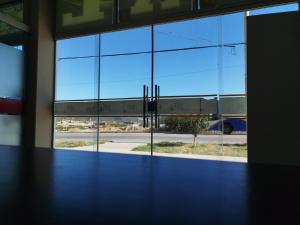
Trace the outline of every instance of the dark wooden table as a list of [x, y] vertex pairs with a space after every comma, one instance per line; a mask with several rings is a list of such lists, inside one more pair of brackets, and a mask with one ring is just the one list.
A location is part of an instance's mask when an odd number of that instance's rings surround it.
[[0, 147], [0, 224], [29, 225], [59, 224], [86, 225], [95, 224], [112, 225], [146, 225], [150, 224], [175, 225], [223, 225], [252, 224], [271, 225], [275, 224], [290, 225], [300, 225], [300, 168], [294, 167], [251, 165], [225, 162], [157, 157], [85, 152], [44, 150], [38, 149], [31, 152], [22, 148]]

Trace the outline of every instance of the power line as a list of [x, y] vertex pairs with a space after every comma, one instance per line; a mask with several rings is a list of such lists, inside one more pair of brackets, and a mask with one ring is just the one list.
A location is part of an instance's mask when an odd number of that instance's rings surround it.
[[192, 41], [198, 41], [200, 40], [205, 41], [211, 43], [217, 43], [207, 38], [200, 36], [191, 37], [170, 31], [155, 30], [154, 32], [158, 33], [159, 34], [166, 35], [171, 37], [171, 36], [175, 38], [187, 40]]
[[[176, 73], [164, 75], [161, 76], [157, 75], [156, 74], [155, 79], [162, 78], [172, 77], [181, 76], [186, 76], [195, 74], [200, 73], [202, 73], [210, 71], [215, 71], [219, 69], [217, 68], [209, 68], [207, 69], [194, 71], [181, 73]], [[99, 81], [102, 83], [120, 83], [124, 82], [143, 81], [151, 79], [149, 77], [149, 76], [143, 76], [143, 78], [133, 79], [120, 80], [108, 81]], [[82, 82], [80, 83], [75, 83], [71, 84], [69, 83], [63, 84], [59, 84], [62, 86], [74, 86], [81, 85], [92, 84], [92, 82]], [[234, 65], [236, 66], [231, 66], [223, 67], [223, 69], [226, 69], [244, 67], [241, 65]]]
[[[154, 53], [174, 52], [183, 51], [195, 50], [200, 49], [217, 48], [221, 48], [225, 47], [230, 48], [236, 47], [240, 45], [246, 45], [246, 43], [242, 42], [238, 42], [234, 43], [229, 43], [212, 45], [198, 46], [193, 47], [177, 48], [171, 49], [155, 50]], [[119, 53], [113, 54], [104, 54], [99, 57], [105, 58], [103, 57], [111, 57], [124, 56], [137, 55], [146, 54], [150, 54], [153, 52], [151, 51], [140, 51], [138, 52]], [[82, 56], [80, 57], [63, 57], [58, 59], [58, 61], [65, 60], [79, 59], [90, 58], [97, 58], [100, 56]]]

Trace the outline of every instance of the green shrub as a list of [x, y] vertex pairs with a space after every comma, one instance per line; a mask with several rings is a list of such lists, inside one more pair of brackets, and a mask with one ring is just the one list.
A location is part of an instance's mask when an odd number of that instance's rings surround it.
[[165, 125], [167, 130], [173, 132], [179, 133], [192, 134], [194, 138], [194, 146], [196, 141], [196, 137], [202, 132], [208, 128], [208, 119], [205, 117], [167, 117], [165, 120]]
[[184, 145], [184, 143], [180, 142], [159, 142], [161, 143], [156, 143], [153, 145], [160, 147], [179, 147]]

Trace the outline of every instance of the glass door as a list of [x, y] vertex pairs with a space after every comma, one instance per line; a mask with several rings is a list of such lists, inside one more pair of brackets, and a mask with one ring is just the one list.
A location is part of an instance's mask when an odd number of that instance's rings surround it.
[[[153, 116], [153, 144], [151, 150], [154, 155], [209, 159], [219, 160], [242, 161], [246, 158], [247, 151], [245, 143], [246, 122], [245, 79], [245, 63], [243, 13], [223, 16], [192, 20], [172, 24], [158, 25], [153, 28], [153, 44], [154, 48], [153, 55], [153, 101], [154, 105]], [[236, 27], [235, 31], [230, 30], [232, 25]]]
[[220, 147], [220, 136], [218, 130], [212, 134], [207, 133], [210, 122], [218, 117], [218, 99], [219, 95], [218, 76], [218, 70], [217, 66], [218, 62], [217, 35], [216, 29], [217, 22], [215, 18], [208, 18], [210, 19], [194, 20], [173, 24], [160, 25], [154, 27], [154, 44], [155, 48], [154, 55], [154, 95], [157, 102], [157, 113], [154, 117], [154, 127], [153, 150], [154, 155], [182, 157], [195, 157], [208, 154], [208, 151], [213, 152], [219, 151]]
[[101, 35], [100, 80], [99, 123], [99, 152], [109, 152], [131, 154], [150, 154], [150, 151], [138, 151], [139, 148], [146, 148], [151, 145], [151, 132], [148, 109], [148, 104], [150, 96], [151, 84], [151, 27], [145, 27], [143, 28], [109, 33]]

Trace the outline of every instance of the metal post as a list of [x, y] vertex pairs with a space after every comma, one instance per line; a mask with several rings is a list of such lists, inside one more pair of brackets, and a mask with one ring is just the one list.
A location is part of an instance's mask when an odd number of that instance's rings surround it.
[[[154, 99], [153, 97], [154, 87], [153, 89], [154, 81], [154, 26], [152, 23], [151, 28], [151, 101], [152, 103]], [[153, 156], [153, 131], [154, 133], [153, 124], [153, 111], [151, 111], [151, 130], [150, 128], [151, 134], [151, 156]]]

